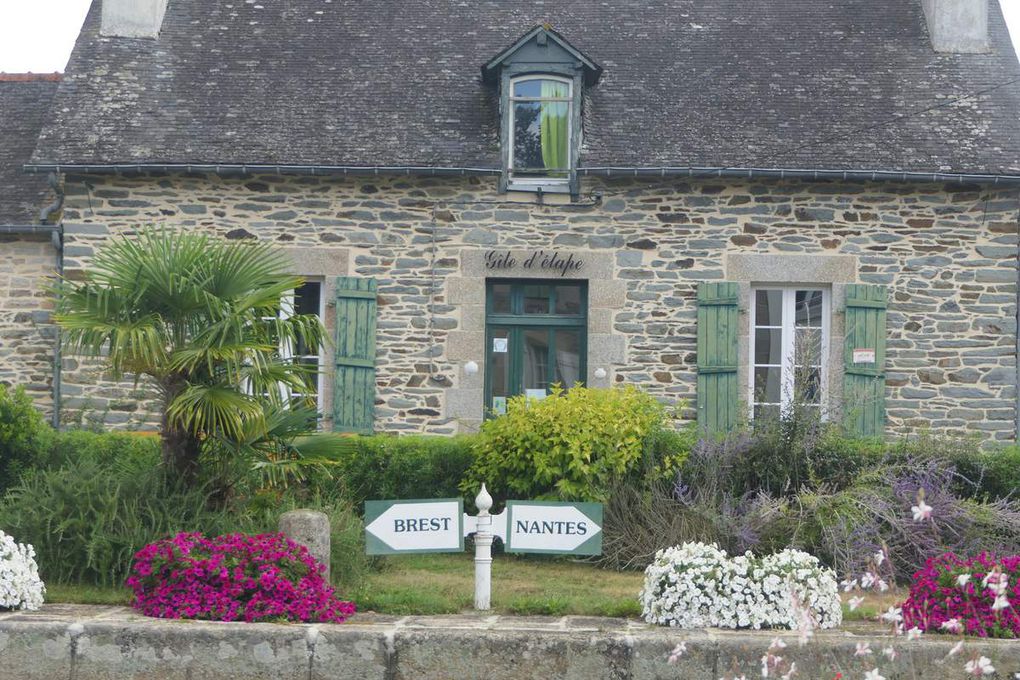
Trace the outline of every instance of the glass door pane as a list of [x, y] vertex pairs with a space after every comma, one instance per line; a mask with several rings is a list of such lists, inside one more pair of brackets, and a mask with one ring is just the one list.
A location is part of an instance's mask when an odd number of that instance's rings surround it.
[[546, 329], [524, 329], [522, 336], [522, 385], [523, 393], [529, 397], [544, 398], [547, 394], [550, 381], [549, 361], [550, 347], [550, 331]]
[[488, 375], [491, 399], [490, 407], [493, 412], [500, 415], [506, 412], [506, 399], [515, 393], [511, 379], [511, 367], [510, 356], [511, 332], [509, 328], [490, 328]]
[[555, 330], [555, 382], [565, 389], [569, 389], [583, 380], [581, 373], [581, 332], [577, 330], [564, 330]]

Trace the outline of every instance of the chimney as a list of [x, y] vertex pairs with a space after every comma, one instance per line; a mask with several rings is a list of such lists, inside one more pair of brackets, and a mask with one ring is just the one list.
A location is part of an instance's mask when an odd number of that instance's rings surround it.
[[157, 38], [169, 0], [102, 0], [101, 27], [101, 35], [111, 37], [140, 38]]
[[926, 18], [932, 45], [936, 52], [953, 53], [974, 53], [987, 52], [989, 48], [988, 21], [988, 0], [921, 0]]

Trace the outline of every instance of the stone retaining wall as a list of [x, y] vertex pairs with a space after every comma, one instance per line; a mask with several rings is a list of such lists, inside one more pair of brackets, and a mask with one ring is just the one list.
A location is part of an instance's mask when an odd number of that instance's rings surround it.
[[[588, 680], [633, 680], [658, 679], [709, 680], [738, 676], [759, 677], [760, 660], [776, 632], [675, 631], [618, 619], [489, 616], [395, 617], [360, 615], [345, 625], [284, 625], [187, 622], [146, 619], [122, 608], [48, 605], [36, 613], [0, 614], [0, 680], [113, 680], [245, 680], [254, 679], [449, 680], [522, 680], [536, 678]], [[989, 657], [1002, 678], [1020, 671], [1020, 641], [969, 641], [959, 656], [945, 658], [956, 640], [935, 635], [907, 643], [902, 637], [894, 640], [865, 625], [855, 630], [820, 632], [805, 646], [799, 648], [795, 634], [782, 633], [788, 645], [782, 655], [797, 662], [797, 679], [830, 680], [840, 670], [845, 678], [858, 678], [877, 664], [887, 678], [964, 678], [963, 664], [977, 654]], [[857, 643], [867, 641], [876, 652], [893, 643], [900, 655], [895, 663], [874, 655], [861, 659], [854, 656]], [[672, 648], [683, 639], [688, 650], [675, 666], [666, 662]]]
[[[600, 263], [596, 279], [606, 281], [589, 321], [589, 369], [606, 368], [608, 383], [635, 383], [665, 399], [695, 401], [695, 284], [730, 278], [728, 257], [745, 254], [843, 256], [852, 282], [886, 284], [891, 287], [888, 329], [887, 392], [888, 434], [913, 434], [928, 428], [936, 432], [975, 433], [996, 441], [1013, 439], [1016, 389], [1015, 340], [1017, 190], [964, 185], [746, 180], [585, 180], [585, 190], [601, 192], [603, 200], [591, 206], [513, 204], [486, 178], [337, 177], [261, 177], [228, 179], [209, 175], [67, 177], [65, 213], [67, 267], [82, 269], [107, 238], [153, 224], [211, 233], [230, 239], [256, 237], [304, 252], [333, 253], [347, 275], [376, 277], [379, 282], [377, 425], [379, 430], [446, 433], [473, 428], [481, 415], [481, 375], [465, 376], [461, 368], [466, 356], [482, 363], [479, 328], [484, 280], [471, 274], [478, 252], [490, 249], [553, 249], [594, 253]], [[119, 426], [152, 423], [150, 408], [129, 409], [130, 396], [73, 361], [64, 380], [73, 392], [65, 406], [118, 414]]]

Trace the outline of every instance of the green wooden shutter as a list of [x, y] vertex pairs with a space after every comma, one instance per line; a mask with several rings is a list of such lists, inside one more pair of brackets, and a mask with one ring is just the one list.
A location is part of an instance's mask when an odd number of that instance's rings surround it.
[[372, 434], [374, 423], [375, 381], [376, 375], [375, 361], [376, 345], [377, 285], [375, 279], [356, 277], [339, 277], [336, 281], [336, 341], [335, 345], [336, 369], [333, 390], [333, 431]]
[[741, 420], [737, 370], [739, 325], [738, 312], [739, 286], [735, 283], [699, 283], [697, 295], [697, 409], [699, 426], [706, 432], [724, 432], [730, 430]]
[[[846, 287], [846, 302], [844, 360], [844, 423], [849, 431], [860, 436], [879, 436], [883, 434], [885, 418], [885, 383], [884, 364], [885, 360], [887, 292], [886, 286], [853, 284]], [[875, 362], [854, 363], [854, 350], [875, 350]]]

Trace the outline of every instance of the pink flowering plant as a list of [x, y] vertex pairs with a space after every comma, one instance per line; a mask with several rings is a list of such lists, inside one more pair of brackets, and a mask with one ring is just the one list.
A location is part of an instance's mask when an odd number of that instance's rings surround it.
[[902, 606], [904, 625], [908, 628], [916, 627], [923, 631], [959, 633], [981, 637], [1013, 638], [1020, 637], [1020, 614], [1011, 606], [1012, 602], [1020, 601], [1020, 556], [997, 557], [986, 552], [972, 558], [962, 558], [950, 552], [929, 559], [924, 567], [915, 574], [908, 598]]
[[247, 622], [274, 621], [341, 623], [355, 612], [355, 604], [341, 600], [323, 576], [324, 569], [305, 548], [281, 534], [246, 535], [237, 533], [208, 538], [199, 533], [181, 533], [176, 536], [147, 545], [135, 555], [134, 563], [126, 583], [134, 592], [133, 606], [144, 614], [153, 617]]

